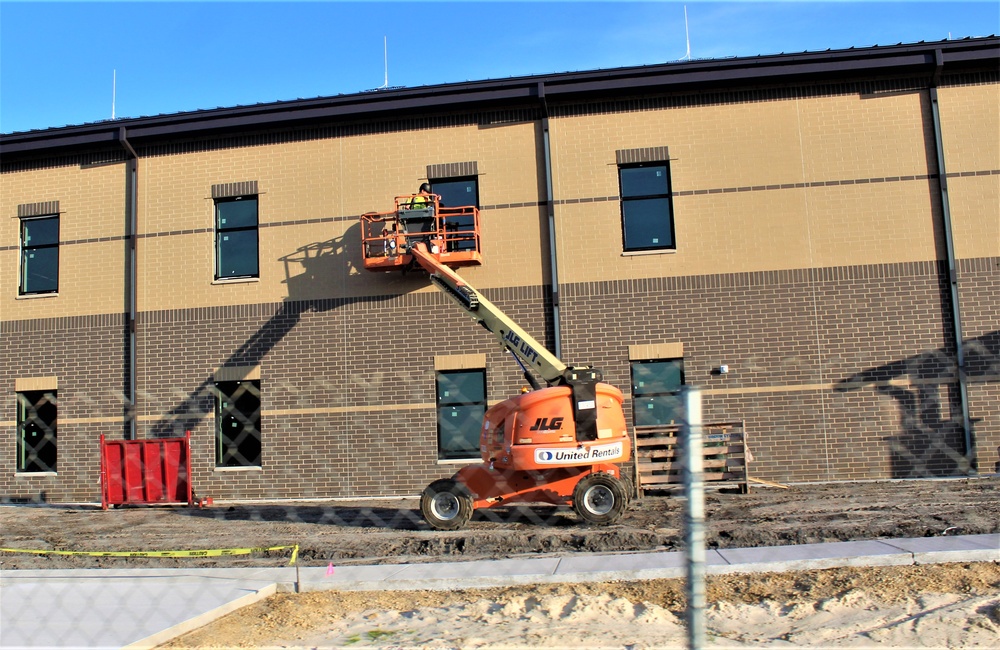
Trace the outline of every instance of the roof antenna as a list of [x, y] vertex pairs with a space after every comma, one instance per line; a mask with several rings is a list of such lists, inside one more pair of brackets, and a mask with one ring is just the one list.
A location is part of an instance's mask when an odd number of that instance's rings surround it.
[[679, 60], [691, 60], [691, 53], [688, 22], [687, 7], [688, 6], [684, 5], [685, 26], [686, 44], [686, 54]]
[[387, 37], [384, 35], [384, 66], [385, 74], [383, 86], [362, 91], [366, 93], [371, 92], [377, 92], [385, 90], [390, 90], [402, 88], [405, 86], [389, 86], [388, 77], [388, 68], [387, 45]]
[[116, 86], [116, 69], [113, 69], [113, 89], [112, 108], [111, 120], [117, 119], [115, 117]]
[[378, 89], [388, 89], [388, 78], [387, 55], [387, 36], [384, 36], [384, 67], [385, 73], [384, 84]]

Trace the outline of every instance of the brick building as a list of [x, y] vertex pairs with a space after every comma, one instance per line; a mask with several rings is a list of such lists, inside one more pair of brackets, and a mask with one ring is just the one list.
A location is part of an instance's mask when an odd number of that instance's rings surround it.
[[706, 418], [746, 421], [758, 477], [785, 482], [950, 476], [994, 471], [1000, 436], [1000, 37], [705, 61], [401, 89], [96, 123], [0, 135], [0, 499], [98, 500], [98, 438], [144, 438], [191, 433], [195, 489], [217, 498], [308, 498], [411, 494], [477, 457], [477, 419], [485, 406], [517, 392], [524, 380], [487, 332], [477, 328], [420, 274], [377, 274], [361, 269], [359, 214], [389, 208], [425, 180], [452, 205], [475, 203], [481, 210], [483, 265], [461, 270], [464, 277], [568, 363], [592, 363], [627, 395], [626, 415], [640, 425], [672, 419], [671, 394], [681, 382], [703, 387]]

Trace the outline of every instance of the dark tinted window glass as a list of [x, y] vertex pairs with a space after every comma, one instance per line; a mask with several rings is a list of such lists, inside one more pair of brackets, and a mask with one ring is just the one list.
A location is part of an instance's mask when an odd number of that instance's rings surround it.
[[437, 391], [439, 404], [465, 404], [473, 402], [483, 402], [485, 398], [485, 387], [483, 374], [481, 370], [469, 372], [440, 372], [437, 376]]
[[479, 438], [485, 410], [484, 405], [469, 405], [465, 406], [446, 406], [438, 409], [439, 454], [440, 458], [474, 458], [479, 456]]
[[25, 219], [21, 220], [21, 250], [19, 291], [20, 295], [39, 293], [53, 293], [58, 291], [59, 247], [59, 216]]
[[636, 426], [655, 426], [682, 423], [683, 405], [679, 397], [675, 395], [665, 395], [652, 397], [637, 397], [634, 401], [634, 421]]
[[440, 196], [440, 206], [445, 207], [474, 206], [479, 207], [478, 198], [478, 187], [477, 178], [472, 177], [460, 179], [442, 179], [432, 181], [432, 192]]
[[258, 272], [258, 238], [256, 230], [243, 231], [219, 232], [218, 237], [219, 242], [218, 253], [218, 278], [256, 276]]
[[631, 250], [673, 246], [669, 215], [670, 207], [669, 200], [665, 198], [631, 200], [623, 203], [624, 229], [625, 246], [626, 250]]
[[236, 199], [219, 200], [216, 204], [216, 279], [248, 277], [255, 277], [259, 276], [258, 235], [258, 202], [256, 197], [240, 197]]
[[621, 187], [622, 197], [635, 197], [661, 195], [666, 195], [668, 190], [666, 165], [657, 166], [625, 168], [621, 169]]
[[436, 384], [438, 405], [437, 413], [438, 435], [438, 455], [440, 459], [469, 459], [478, 457], [480, 431], [486, 407], [485, 373], [482, 369], [472, 370], [448, 371], [438, 372]]
[[643, 251], [675, 248], [674, 231], [669, 176], [669, 166], [665, 163], [648, 163], [619, 168], [620, 190], [620, 199], [622, 215], [623, 247], [624, 251]]
[[23, 241], [25, 246], [37, 246], [57, 244], [59, 235], [59, 220], [57, 216], [50, 218], [26, 219], [22, 222], [23, 226]]
[[22, 253], [22, 269], [21, 294], [57, 292], [58, 288], [59, 247], [24, 249]]
[[260, 416], [261, 398], [259, 381], [230, 381], [216, 383], [216, 465], [222, 467], [261, 466], [261, 443]]
[[16, 450], [17, 458], [16, 471], [21, 472], [57, 472], [57, 408], [56, 391], [26, 391], [17, 393], [17, 432]]
[[680, 421], [683, 406], [679, 398], [679, 391], [684, 382], [682, 359], [638, 361], [632, 362], [633, 413], [636, 426], [662, 425]]
[[236, 228], [257, 227], [258, 213], [257, 201], [254, 197], [238, 200], [220, 201], [217, 206], [217, 215], [218, 221], [217, 226], [220, 230]]
[[632, 366], [633, 384], [633, 391], [635, 395], [661, 394], [678, 391], [683, 384], [682, 361], [678, 360], [654, 361], [634, 362]]

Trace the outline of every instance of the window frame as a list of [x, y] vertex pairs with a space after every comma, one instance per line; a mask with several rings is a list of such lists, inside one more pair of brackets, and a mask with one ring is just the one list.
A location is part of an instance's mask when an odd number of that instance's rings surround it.
[[[476, 423], [475, 435], [472, 437], [472, 429], [463, 432], [470, 447], [459, 451], [450, 451], [445, 448], [442, 429], [443, 415], [449, 409], [479, 407], [484, 415], [488, 407], [487, 392], [487, 377], [485, 368], [463, 368], [461, 369], [440, 369], [435, 371], [435, 411], [437, 455], [439, 461], [477, 461], [481, 459], [480, 440], [483, 418], [479, 417]], [[454, 399], [448, 399], [441, 395], [441, 377], [460, 374], [467, 375], [478, 375], [481, 380], [482, 394], [482, 400]]]
[[[58, 451], [58, 392], [55, 388], [46, 390], [23, 390], [15, 392], [17, 407], [15, 453], [15, 473], [20, 474], [34, 474], [57, 473]], [[41, 428], [45, 429], [43, 436], [43, 443], [51, 446], [52, 459], [39, 461], [37, 453], [31, 455], [35, 458], [29, 461], [29, 453], [26, 437], [27, 427], [34, 422], [41, 422]], [[51, 405], [51, 422], [46, 422], [39, 413], [44, 398], [44, 405]], [[36, 445], [30, 447], [33, 452], [40, 448]], [[30, 409], [31, 415], [27, 414]]]
[[[262, 402], [261, 383], [259, 379], [246, 379], [244, 380], [215, 380], [214, 385], [215, 419], [214, 433], [215, 447], [215, 468], [262, 468], [262, 437], [261, 424]], [[246, 393], [248, 389], [239, 390], [245, 383], [251, 386], [251, 393], [256, 392], [256, 410], [249, 415], [239, 410], [238, 401], [241, 396]], [[224, 419], [228, 413], [236, 411], [236, 420], [243, 420], [243, 425], [237, 437], [226, 436], [223, 430]], [[238, 438], [249, 430], [251, 433], [250, 445], [255, 457], [247, 460], [242, 446], [247, 443]], [[235, 403], [231, 407], [224, 403], [225, 398]], [[227, 445], [223, 438], [227, 438], [231, 443]], [[239, 456], [244, 456], [244, 460], [240, 462]], [[248, 430], [248, 423], [253, 427]], [[237, 462], [227, 462], [233, 459]], [[235, 453], [230, 452], [235, 448]]]
[[[621, 219], [622, 249], [624, 253], [638, 253], [676, 250], [677, 246], [676, 242], [672, 184], [669, 160], [652, 160], [618, 164], [619, 198]], [[628, 242], [627, 211], [628, 206], [656, 200], [666, 201], [666, 208], [667, 212], [665, 216], [669, 233], [669, 242], [665, 244], [656, 244], [645, 246], [634, 245], [630, 247]], [[665, 175], [665, 192], [645, 194], [626, 195], [623, 173], [633, 169], [650, 168], [662, 167]]]
[[479, 211], [479, 189], [478, 174], [467, 174], [459, 176], [441, 176], [428, 179], [433, 193], [438, 194], [438, 186], [443, 183], [472, 183], [475, 195], [473, 204], [450, 205], [439, 196], [441, 200], [439, 204], [442, 209], [440, 213], [446, 233], [447, 252], [464, 252], [478, 249], [479, 242], [475, 235], [476, 229], [476, 220], [475, 215], [466, 211], [456, 214], [454, 209], [472, 206]]
[[[58, 293], [59, 285], [60, 232], [61, 228], [60, 214], [55, 213], [20, 218], [20, 242], [18, 296], [25, 296], [53, 294]], [[55, 278], [53, 287], [37, 290], [31, 290], [27, 288], [28, 254], [40, 251], [54, 250], [55, 254]], [[31, 222], [43, 221], [46, 220], [55, 220], [55, 241], [41, 244], [29, 244], [26, 240], [26, 226]]]
[[[640, 423], [639, 418], [640, 409], [639, 404], [643, 398], [653, 398], [675, 397], [680, 394], [682, 387], [686, 385], [685, 378], [684, 357], [672, 357], [670, 358], [640, 359], [631, 359], [629, 363], [630, 373], [632, 405], [632, 416], [633, 426], [667, 426], [678, 423], [682, 418], [675, 417], [673, 422]], [[663, 391], [653, 391], [637, 393], [636, 367], [655, 363], [677, 363], [680, 382], [675, 389]], [[678, 406], [674, 407], [676, 417], [676, 409], [683, 409], [683, 405], [678, 402]]]
[[[245, 194], [234, 196], [216, 197], [213, 204], [214, 216], [215, 244], [215, 259], [214, 280], [219, 281], [255, 279], [260, 277], [260, 243], [259, 230], [260, 226], [259, 209], [259, 194]], [[223, 263], [226, 258], [223, 254], [224, 236], [230, 233], [245, 233], [253, 231], [254, 237], [254, 269], [251, 273], [223, 275]], [[254, 222], [252, 226], [243, 225], [223, 227], [221, 223], [222, 216], [219, 207], [227, 204], [251, 200], [255, 203]]]

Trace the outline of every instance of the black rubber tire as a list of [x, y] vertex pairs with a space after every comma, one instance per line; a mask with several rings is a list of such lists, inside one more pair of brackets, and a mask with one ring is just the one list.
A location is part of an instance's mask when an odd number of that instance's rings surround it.
[[422, 493], [420, 504], [421, 513], [426, 522], [434, 529], [446, 531], [457, 530], [465, 526], [473, 514], [472, 497], [464, 487], [453, 479], [440, 479], [431, 483]]
[[613, 524], [624, 512], [627, 504], [627, 499], [622, 481], [608, 474], [590, 474], [579, 481], [574, 491], [573, 498], [573, 509], [586, 523], [601, 525]]
[[635, 488], [631, 478], [623, 475], [620, 478], [626, 498], [626, 506], [631, 503], [631, 502], [635, 496]]

